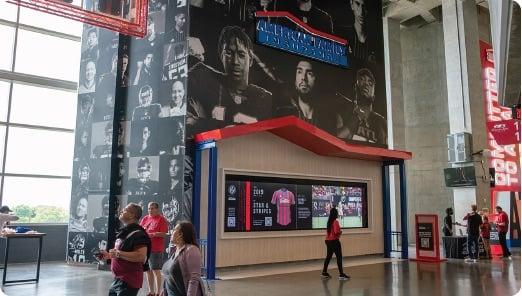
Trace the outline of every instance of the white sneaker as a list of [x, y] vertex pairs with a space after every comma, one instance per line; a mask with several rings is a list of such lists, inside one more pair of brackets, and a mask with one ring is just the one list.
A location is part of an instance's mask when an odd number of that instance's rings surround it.
[[465, 261], [467, 263], [471, 263], [473, 260], [470, 258], [466, 258]]
[[479, 261], [477, 259], [473, 259], [473, 263], [477, 263]]

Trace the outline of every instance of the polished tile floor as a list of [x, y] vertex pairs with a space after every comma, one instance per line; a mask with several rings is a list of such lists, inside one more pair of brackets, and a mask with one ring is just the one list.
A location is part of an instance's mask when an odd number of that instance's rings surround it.
[[[506, 296], [515, 294], [521, 289], [520, 276], [520, 256], [518, 251], [511, 261], [496, 259], [489, 261], [483, 261], [473, 264], [464, 263], [463, 260], [451, 260], [440, 264], [405, 261], [391, 261], [380, 263], [372, 261], [365, 265], [347, 266], [346, 270], [353, 278], [348, 281], [342, 282], [336, 279], [337, 272], [333, 269], [329, 271], [334, 277], [328, 280], [320, 280], [318, 270], [287, 273], [216, 281], [210, 284], [213, 295], [233, 296], [238, 295], [328, 295], [423, 295], [499, 295]], [[7, 295], [37, 295], [48, 296], [65, 295], [69, 296], [80, 295], [105, 295], [111, 280], [110, 272], [96, 270], [94, 267], [76, 266], [59, 263], [46, 263], [42, 265], [40, 284], [7, 285], [3, 289]], [[9, 268], [8, 279], [14, 279], [32, 272], [32, 266], [24, 265], [15, 265]], [[140, 295], [146, 295], [145, 291], [141, 291]]]

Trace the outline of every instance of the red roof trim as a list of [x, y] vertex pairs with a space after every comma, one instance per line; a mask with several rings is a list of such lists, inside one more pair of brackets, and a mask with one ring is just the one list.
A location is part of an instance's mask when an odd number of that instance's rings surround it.
[[317, 154], [325, 156], [380, 161], [405, 160], [412, 159], [412, 153], [407, 151], [391, 150], [383, 148], [347, 143], [340, 139], [294, 116], [287, 116], [244, 125], [240, 125], [218, 129], [200, 133], [195, 135], [195, 141], [198, 143], [209, 141], [218, 141], [230, 138], [261, 132], [269, 132]]

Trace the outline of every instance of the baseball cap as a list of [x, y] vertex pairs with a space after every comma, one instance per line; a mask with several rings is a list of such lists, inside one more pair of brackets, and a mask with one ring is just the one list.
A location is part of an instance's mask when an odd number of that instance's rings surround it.
[[0, 213], [7, 213], [12, 212], [8, 206], [1, 206], [0, 209]]

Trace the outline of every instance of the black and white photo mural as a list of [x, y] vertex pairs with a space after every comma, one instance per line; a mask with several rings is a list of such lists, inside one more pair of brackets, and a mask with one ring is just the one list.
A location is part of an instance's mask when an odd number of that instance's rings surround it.
[[178, 220], [191, 218], [195, 146], [192, 138], [196, 133], [238, 124], [245, 124], [292, 114], [347, 142], [383, 147], [387, 147], [387, 127], [381, 2], [372, 0], [149, 0], [149, 12], [146, 37], [137, 39], [86, 25], [83, 34], [81, 64], [79, 75], [77, 118], [71, 198], [71, 209], [67, 257], [69, 261], [94, 263], [93, 250], [111, 245], [119, 226], [117, 215], [119, 209], [131, 201], [140, 204], [146, 212], [148, 202], [157, 201], [172, 230]]
[[67, 247], [67, 261], [86, 263], [96, 262], [92, 252], [99, 245], [106, 246], [108, 238], [112, 148], [116, 93], [116, 85], [118, 65], [118, 34], [113, 32], [84, 24], [80, 70], [79, 77], [77, 119], [75, 137], [75, 146], [73, 166], [69, 229]]
[[188, 5], [187, 1], [173, 0], [149, 1], [147, 35], [141, 39], [122, 36], [110, 31], [88, 25], [84, 26], [78, 93], [78, 103], [75, 148], [72, 184], [67, 261], [96, 263], [92, 251], [109, 246], [119, 227], [118, 210], [130, 202], [139, 203], [147, 215], [147, 204], [152, 201], [157, 202], [172, 228], [179, 219], [190, 217], [182, 213], [184, 208], [190, 209], [190, 205], [183, 205], [184, 182], [185, 120], [187, 105]]
[[[287, 115], [294, 115], [348, 142], [355, 142], [387, 148], [387, 123], [383, 49], [381, 3], [374, 0], [222, 0], [194, 0], [190, 9], [189, 66], [187, 117], [187, 136], [206, 130], [238, 124], [244, 124]], [[336, 45], [330, 40], [342, 40]]]

